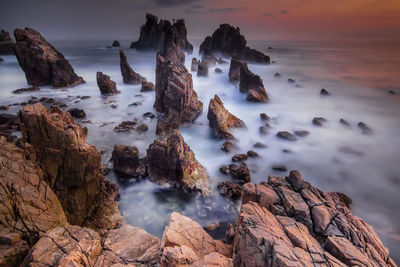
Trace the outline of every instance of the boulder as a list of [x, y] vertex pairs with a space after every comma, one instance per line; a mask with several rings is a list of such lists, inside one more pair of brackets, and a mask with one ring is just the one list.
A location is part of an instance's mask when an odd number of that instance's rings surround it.
[[367, 135], [372, 133], [372, 129], [365, 123], [363, 122], [359, 122], [357, 125], [360, 130], [361, 128], [362, 133]]
[[293, 134], [287, 131], [279, 131], [276, 136], [282, 139], [290, 141], [296, 141], [297, 139], [297, 137]]
[[84, 110], [83, 109], [75, 108], [71, 108], [73, 109], [69, 109], [68, 111], [71, 115], [72, 117], [77, 118], [85, 118], [86, 116], [86, 114]]
[[123, 80], [124, 83], [133, 84], [135, 85], [140, 84], [146, 81], [146, 79], [132, 69], [127, 61], [127, 58], [123, 50], [121, 50], [119, 51], [120, 59], [120, 67]]
[[114, 127], [114, 131], [117, 132], [128, 132], [134, 129], [134, 128], [137, 124], [137, 122], [135, 121], [124, 121]]
[[305, 182], [298, 171], [293, 171], [287, 178], [272, 176], [267, 181], [257, 185], [249, 183], [244, 186], [243, 195], [243, 201], [235, 232], [233, 258], [235, 266], [374, 266], [396, 266], [389, 256], [389, 252], [383, 245], [374, 231], [370, 226], [350, 212], [347, 198], [344, 194], [326, 193]]
[[14, 52], [15, 47], [15, 43], [11, 38], [9, 32], [4, 30], [1, 30], [0, 35], [0, 55], [11, 55], [15, 54], [15, 50]]
[[230, 175], [240, 183], [246, 183], [250, 182], [251, 178], [250, 176], [250, 172], [246, 164], [244, 163], [240, 163], [242, 164], [230, 164], [229, 167], [229, 171]]
[[142, 81], [141, 89], [140, 92], [150, 92], [155, 90], [154, 84], [152, 82]]
[[64, 56], [42, 37], [39, 32], [29, 28], [23, 29], [16, 29], [14, 33], [16, 41], [16, 45], [15, 50], [17, 59], [25, 74], [28, 84], [35, 86], [51, 85], [56, 88], [70, 87], [85, 82], [81, 77], [77, 76], [69, 62], [64, 57]]
[[101, 93], [102, 94], [106, 95], [111, 94], [117, 94], [121, 92], [116, 88], [116, 84], [115, 82], [111, 80], [109, 76], [104, 74], [101, 72], [97, 72], [96, 75], [97, 83]]
[[234, 148], [234, 144], [233, 143], [229, 141], [225, 141], [222, 145], [221, 150], [226, 151], [224, 152], [229, 152]]
[[208, 112], [207, 117], [208, 118], [210, 127], [213, 128], [215, 133], [218, 138], [227, 139], [231, 139], [235, 137], [228, 130], [232, 128], [244, 127], [245, 123], [241, 120], [232, 114], [225, 108], [223, 103], [221, 99], [216, 94], [213, 99], [210, 100]]
[[215, 68], [214, 72], [215, 70], [215, 73], [220, 74], [222, 73], [222, 70], [219, 68]]
[[163, 185], [181, 188], [185, 192], [199, 191], [204, 195], [210, 194], [208, 179], [208, 176], [203, 166], [196, 160], [194, 152], [190, 148], [185, 142], [178, 130], [174, 130], [169, 136], [154, 141], [147, 150], [147, 156], [149, 172], [149, 177], [150, 181]]
[[233, 199], [237, 199], [241, 197], [242, 193], [242, 188], [237, 184], [232, 182], [226, 181], [227, 182], [222, 182], [218, 183], [217, 189], [221, 195], [229, 197]]
[[203, 61], [199, 61], [198, 64], [197, 76], [208, 76], [208, 65]]
[[313, 124], [317, 126], [322, 126], [326, 121], [326, 119], [322, 117], [315, 117], [314, 119], [313, 117], [312, 124]]
[[246, 65], [246, 64], [245, 60], [243, 60], [235, 56], [234, 56], [231, 58], [229, 71], [228, 75], [231, 82], [236, 82], [240, 81], [240, 69], [243, 68], [241, 67]]
[[197, 72], [198, 70], [198, 60], [194, 57], [193, 59], [192, 57], [191, 66], [191, 71], [193, 72]]
[[140, 161], [138, 149], [136, 147], [132, 146], [125, 146], [119, 145], [121, 146], [114, 146], [114, 149], [112, 153], [113, 169], [116, 172], [124, 175], [130, 177], [136, 177], [137, 175], [137, 169], [139, 166]]
[[241, 66], [240, 71], [240, 79], [239, 88], [241, 92], [247, 92], [248, 94], [246, 100], [252, 102], [259, 102], [263, 103], [268, 101], [268, 96], [263, 84], [263, 80], [257, 75], [253, 73], [248, 69], [247, 64], [245, 64]]

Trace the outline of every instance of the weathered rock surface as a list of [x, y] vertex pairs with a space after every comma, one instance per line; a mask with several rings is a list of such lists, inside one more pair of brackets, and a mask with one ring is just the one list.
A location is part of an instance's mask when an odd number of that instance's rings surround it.
[[15, 53], [14, 49], [15, 47], [15, 43], [11, 38], [9, 32], [4, 30], [1, 30], [0, 35], [0, 54], [3, 55], [11, 55]]
[[268, 101], [268, 96], [263, 84], [263, 80], [257, 75], [253, 73], [248, 69], [247, 64], [245, 64], [241, 66], [240, 71], [240, 79], [239, 88], [241, 92], [247, 92], [248, 94], [246, 100], [252, 102], [259, 102], [263, 103]]
[[236, 233], [234, 243], [234, 266], [241, 266], [378, 266], [397, 266], [389, 257], [389, 252], [383, 245], [372, 228], [362, 220], [351, 214], [349, 198], [341, 193], [324, 193], [303, 180], [299, 171], [292, 171], [287, 178], [269, 176], [268, 182], [257, 185], [249, 183], [244, 186], [243, 202], [236, 228]]
[[[139, 152], [137, 148], [133, 146], [134, 147], [128, 146], [114, 146], [114, 149], [112, 153], [113, 170], [118, 173], [128, 177], [139, 177], [142, 173], [147, 174], [147, 168], [143, 162], [139, 157]], [[142, 171], [144, 167], [144, 172]]]
[[209, 54], [220, 53], [226, 56], [231, 56], [235, 55], [250, 62], [266, 64], [270, 64], [270, 58], [261, 52], [246, 46], [247, 42], [244, 36], [240, 32], [240, 28], [235, 28], [228, 24], [221, 24], [217, 30], [215, 30], [212, 36], [207, 36], [200, 46], [200, 54]]
[[111, 94], [117, 94], [121, 92], [116, 88], [116, 83], [113, 81], [112, 81], [108, 75], [104, 74], [101, 72], [97, 72], [96, 74], [96, 78], [98, 86], [100, 90], [101, 94], [106, 94], [104, 95]]
[[123, 50], [121, 50], [119, 51], [120, 59], [120, 65], [121, 73], [123, 77], [123, 82], [125, 83], [132, 84], [136, 85], [146, 81], [146, 79], [139, 74], [134, 71], [129, 64], [127, 60], [127, 58]]
[[243, 60], [235, 56], [234, 56], [231, 58], [229, 71], [228, 75], [230, 80], [231, 81], [235, 82], [240, 81], [240, 70], [242, 66], [246, 66], [246, 64], [245, 60]]
[[210, 100], [208, 112], [207, 117], [209, 121], [209, 125], [213, 128], [217, 137], [225, 139], [231, 139], [235, 137], [228, 130], [232, 128], [244, 127], [245, 123], [241, 120], [232, 114], [225, 108], [221, 99], [216, 94], [213, 99]]
[[222, 182], [218, 183], [217, 189], [221, 195], [229, 197], [233, 199], [236, 199], [241, 197], [242, 193], [242, 188], [237, 184], [232, 182], [226, 181], [224, 182]]
[[64, 57], [64, 56], [42, 37], [39, 32], [29, 28], [23, 29], [16, 29], [14, 33], [16, 41], [16, 45], [15, 50], [18, 61], [25, 74], [28, 84], [35, 86], [51, 85], [55, 88], [69, 87], [85, 82], [81, 77], [77, 76], [69, 62]]
[[150, 92], [155, 90], [154, 84], [152, 82], [142, 81], [141, 89], [140, 92]]
[[147, 150], [147, 156], [149, 172], [149, 179], [156, 183], [168, 186], [178, 187], [185, 191], [200, 191], [204, 196], [210, 193], [208, 181], [208, 176], [203, 166], [196, 160], [194, 152], [190, 148], [184, 141], [184, 140], [177, 129], [167, 138], [156, 139], [149, 147]]
[[251, 181], [250, 171], [249, 170], [246, 164], [242, 163], [243, 164], [230, 164], [229, 167], [229, 174], [240, 183], [247, 183]]
[[3, 136], [8, 137], [14, 131], [18, 130], [18, 123], [16, 115], [4, 113], [1, 113], [0, 116], [0, 136]]
[[69, 109], [68, 111], [71, 115], [72, 117], [77, 118], [85, 118], [86, 116], [86, 114], [84, 110], [83, 109], [75, 108], [71, 108], [73, 109]]
[[194, 47], [187, 41], [187, 30], [183, 19], [178, 19], [172, 24], [167, 20], [159, 20], [157, 16], [147, 13], [146, 16], [146, 23], [141, 27], [139, 39], [131, 44], [131, 48], [134, 48], [138, 50], [151, 50], [159, 52], [161, 51], [165, 51], [166, 47], [173, 45], [182, 50], [189, 53], [192, 53]]

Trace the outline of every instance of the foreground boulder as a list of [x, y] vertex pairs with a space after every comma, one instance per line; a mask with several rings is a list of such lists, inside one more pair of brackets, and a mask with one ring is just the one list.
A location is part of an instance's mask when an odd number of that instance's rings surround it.
[[100, 90], [101, 94], [107, 95], [112, 94], [117, 94], [121, 92], [116, 88], [116, 84], [115, 82], [111, 80], [109, 76], [104, 74], [101, 72], [97, 72], [96, 74], [96, 78], [98, 86]]
[[208, 195], [210, 192], [208, 180], [208, 176], [203, 166], [196, 160], [194, 152], [190, 149], [177, 129], [167, 138], [157, 139], [151, 144], [147, 150], [147, 156], [149, 172], [149, 179], [154, 182], [163, 185], [181, 188], [185, 192], [199, 191], [204, 195]]
[[132, 69], [127, 61], [127, 59], [125, 53], [121, 50], [119, 51], [120, 57], [120, 65], [121, 73], [123, 77], [123, 82], [125, 83], [132, 84], [136, 85], [146, 81], [146, 79]]
[[243, 127], [245, 126], [244, 122], [232, 114], [225, 108], [221, 99], [216, 95], [213, 97], [215, 98], [210, 100], [208, 112], [207, 117], [209, 121], [209, 125], [213, 128], [217, 137], [224, 139], [231, 139], [235, 137], [228, 130], [232, 128]]
[[212, 36], [207, 36], [200, 46], [200, 54], [211, 54], [220, 53], [226, 56], [230, 57], [235, 55], [249, 62], [266, 64], [270, 64], [270, 58], [266, 55], [259, 51], [250, 48], [246, 46], [247, 42], [244, 36], [240, 32], [240, 28], [235, 28], [228, 24], [221, 24], [217, 30], [215, 30]]
[[16, 56], [21, 67], [25, 73], [28, 84], [35, 86], [51, 85], [55, 88], [70, 87], [85, 82], [81, 77], [77, 76], [69, 62], [64, 57], [64, 56], [42, 37], [39, 32], [29, 28], [23, 29], [16, 29], [14, 33], [16, 41]]
[[341, 193], [326, 193], [305, 182], [298, 171], [292, 171], [289, 176], [285, 178], [270, 176], [267, 183], [257, 185], [249, 183], [244, 186], [242, 208], [237, 222], [233, 257], [235, 266], [337, 266], [396, 266], [371, 226], [350, 213], [351, 199]]
[[1, 30], [0, 35], [0, 54], [3, 55], [13, 55], [14, 53], [15, 43], [11, 38], [9, 32], [4, 30]]
[[230, 63], [229, 74], [228, 72], [229, 80], [233, 82], [237, 82], [240, 81], [240, 71], [242, 67], [246, 66], [246, 62], [243, 60], [235, 56], [234, 55], [231, 59]]
[[187, 30], [183, 19], [178, 19], [172, 24], [167, 20], [159, 20], [157, 16], [147, 13], [146, 16], [146, 23], [141, 27], [139, 39], [131, 44], [131, 48], [134, 48], [138, 50], [151, 50], [159, 52], [163, 50], [165, 46], [170, 46], [173, 44], [165, 44], [169, 42], [174, 44], [177, 48], [189, 53], [192, 53], [194, 47], [187, 41]]
[[240, 69], [240, 79], [239, 88], [241, 92], [248, 92], [246, 100], [252, 102], [258, 102], [262, 103], [268, 101], [268, 96], [263, 84], [263, 80], [257, 75], [253, 73], [248, 69], [247, 64], [244, 64]]

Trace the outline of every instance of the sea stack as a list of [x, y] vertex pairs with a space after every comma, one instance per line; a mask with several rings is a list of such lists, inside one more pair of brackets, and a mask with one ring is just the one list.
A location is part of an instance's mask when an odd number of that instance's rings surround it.
[[12, 55], [16, 52], [14, 52], [15, 47], [15, 43], [11, 38], [9, 32], [4, 30], [1, 30], [0, 35], [0, 55]]
[[124, 83], [133, 84], [135, 85], [140, 84], [144, 81], [146, 81], [146, 79], [132, 69], [127, 61], [127, 58], [123, 50], [121, 50], [119, 51], [120, 59], [120, 65], [121, 73], [123, 77], [123, 81]]
[[110, 78], [108, 75], [104, 74], [101, 72], [97, 72], [96, 77], [97, 83], [100, 90], [101, 94], [107, 95], [112, 94], [117, 94], [121, 92], [116, 88], [116, 83], [110, 79]]

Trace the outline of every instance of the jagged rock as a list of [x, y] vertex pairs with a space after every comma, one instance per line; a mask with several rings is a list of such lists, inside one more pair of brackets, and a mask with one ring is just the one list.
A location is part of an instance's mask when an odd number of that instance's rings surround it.
[[20, 94], [25, 92], [29, 92], [38, 91], [40, 90], [40, 88], [36, 86], [32, 86], [32, 87], [25, 88], [21, 88], [13, 91], [11, 92], [15, 94]]
[[231, 56], [235, 55], [246, 60], [250, 62], [268, 64], [270, 63], [270, 58], [261, 52], [246, 46], [247, 41], [244, 36], [240, 34], [240, 28], [235, 28], [228, 24], [221, 24], [217, 30], [215, 30], [212, 36], [207, 36], [204, 40], [200, 46], [200, 54], [204, 54], [207, 55], [215, 53], [221, 53], [226, 56]]
[[242, 189], [238, 184], [227, 181], [225, 182], [220, 182], [217, 187], [220, 194], [224, 196], [227, 196], [233, 199], [236, 199], [241, 197], [242, 193]]
[[121, 50], [119, 51], [120, 59], [120, 65], [121, 73], [123, 78], [123, 82], [125, 83], [137, 85], [138, 84], [142, 84], [140, 83], [146, 82], [146, 79], [134, 71], [130, 66], [127, 60], [127, 58], [123, 50]]
[[215, 133], [217, 137], [222, 138], [231, 139], [235, 137], [228, 130], [232, 128], [244, 127], [245, 123], [241, 120], [232, 114], [225, 108], [221, 99], [216, 94], [213, 99], [210, 100], [208, 112], [207, 117], [208, 118], [210, 127], [213, 128]]
[[293, 134], [287, 131], [281, 131], [279, 132], [278, 132], [276, 136], [282, 139], [284, 139], [290, 141], [296, 141], [297, 139], [297, 137]]
[[320, 95], [326, 96], [331, 94], [327, 91], [327, 90], [323, 88], [322, 90], [321, 88]]
[[184, 141], [178, 130], [174, 130], [172, 134], [167, 138], [157, 139], [151, 144], [147, 150], [147, 156], [149, 171], [149, 179], [154, 182], [162, 185], [178, 187], [185, 191], [199, 191], [204, 195], [208, 195], [210, 192], [208, 181], [208, 176], [203, 166], [196, 160], [194, 152], [190, 148]]
[[269, 176], [268, 182], [256, 185], [251, 183], [244, 185], [243, 196], [243, 202], [235, 233], [233, 261], [235, 266], [349, 266], [396, 266], [393, 260], [389, 258], [389, 252], [383, 245], [372, 228], [360, 219], [350, 213], [347, 197], [343, 194], [323, 192], [304, 181], [298, 171], [293, 171], [287, 178]]
[[356, 125], [359, 126], [357, 127], [361, 129], [363, 134], [370, 134], [372, 133], [372, 129], [365, 123], [364, 122], [360, 122]]
[[23, 29], [16, 29], [14, 33], [16, 41], [16, 56], [21, 67], [25, 73], [28, 84], [35, 86], [51, 85], [55, 88], [70, 87], [85, 82], [81, 77], [77, 76], [69, 62], [65, 59], [63, 55], [59, 52], [50, 44], [36, 31], [29, 28]]
[[203, 61], [199, 61], [198, 64], [197, 76], [208, 76], [208, 65]]
[[142, 81], [141, 89], [140, 92], [147, 92], [154, 91], [155, 89], [154, 84], [152, 82]]
[[171, 59], [166, 55], [160, 53], [157, 55], [156, 72], [156, 83], [155, 87], [156, 91], [156, 95], [154, 107], [158, 112], [164, 113], [164, 117], [159, 119], [156, 130], [156, 134], [165, 134], [177, 128], [182, 124], [192, 122], [202, 113], [203, 103], [198, 100], [197, 94], [193, 88], [192, 77], [191, 75], [183, 65]]
[[270, 117], [265, 113], [260, 113], [260, 116], [261, 120], [265, 121], [269, 121], [270, 119]]
[[242, 163], [244, 164], [230, 164], [229, 167], [229, 172], [232, 177], [237, 180], [241, 183], [246, 183], [250, 182], [251, 178], [250, 176], [250, 172], [246, 164]]
[[167, 50], [165, 49], [173, 45], [177, 47], [177, 48], [189, 53], [192, 53], [194, 47], [187, 41], [187, 30], [183, 19], [179, 19], [175, 21], [172, 25], [168, 20], [159, 20], [157, 16], [147, 13], [146, 16], [146, 23], [141, 27], [139, 39], [131, 44], [131, 48], [134, 48], [138, 50], [153, 50], [158, 52]]
[[118, 40], [114, 40], [112, 44], [112, 47], [120, 47], [120, 44]]
[[116, 84], [115, 82], [111, 80], [109, 76], [104, 74], [101, 72], [97, 72], [96, 75], [97, 83], [100, 90], [101, 94], [117, 94], [121, 92], [116, 88]]
[[122, 122], [114, 128], [114, 131], [117, 132], [128, 132], [134, 129], [134, 126], [138, 124], [137, 123], [136, 121], [124, 121]]
[[35, 160], [35, 156], [30, 145], [20, 142], [19, 147], [12, 143], [8, 143], [4, 137], [0, 137], [0, 178], [0, 200], [2, 204], [0, 206], [0, 266], [17, 266], [29, 251], [29, 247], [33, 245], [47, 231], [55, 227], [67, 225], [67, 219], [57, 197], [43, 178], [43, 173]]
[[240, 71], [240, 79], [239, 88], [241, 92], [247, 92], [248, 94], [246, 100], [250, 101], [251, 102], [267, 102], [268, 100], [268, 96], [263, 84], [263, 80], [259, 76], [254, 74], [248, 69], [247, 64], [245, 64], [241, 66]]
[[161, 242], [161, 248], [162, 252], [161, 263], [161, 267], [174, 266], [180, 266], [184, 265], [189, 266], [232, 266], [230, 258], [232, 251], [232, 246], [221, 241], [212, 239], [212, 237], [196, 222], [187, 217], [175, 212], [171, 214], [169, 225], [165, 229]]
[[[117, 224], [119, 214], [117, 205], [114, 200], [118, 193], [118, 189], [105, 179], [99, 172], [101, 165], [101, 157], [97, 149], [86, 142], [88, 130], [75, 123], [73, 119], [69, 113], [65, 113], [56, 107], [48, 109], [39, 103], [24, 107], [19, 113], [20, 127], [24, 141], [32, 145], [44, 174], [44, 179], [55, 192], [59, 199], [69, 222], [76, 225], [89, 224], [96, 230], [96, 222], [101, 223], [101, 227], [111, 229]], [[103, 207], [111, 209], [106, 213], [101, 212]], [[110, 223], [106, 226], [102, 221]]]
[[223, 71], [219, 68], [215, 68], [215, 73], [221, 74], [222, 72]]
[[15, 43], [11, 38], [9, 32], [4, 30], [1, 30], [0, 35], [0, 54], [3, 55], [11, 55], [15, 53], [14, 49], [15, 47]]
[[194, 57], [193, 59], [192, 57], [191, 66], [191, 71], [193, 72], [197, 72], [198, 70], [198, 60]]
[[69, 109], [68, 111], [71, 115], [72, 117], [77, 118], [85, 118], [86, 116], [86, 114], [84, 110], [83, 109], [75, 108], [71, 108], [73, 109]]
[[138, 149], [136, 147], [132, 146], [125, 146], [119, 145], [121, 146], [114, 146], [114, 149], [112, 153], [113, 169], [116, 172], [125, 176], [132, 177], [137, 177], [137, 169], [139, 166], [140, 162]]
[[234, 56], [231, 58], [229, 71], [228, 75], [230, 80], [231, 81], [235, 82], [240, 81], [240, 71], [241, 67], [246, 65], [246, 62], [235, 56]]
[[322, 117], [315, 117], [314, 119], [313, 117], [312, 124], [313, 124], [317, 126], [322, 126], [325, 121], [326, 123], [326, 119]]

